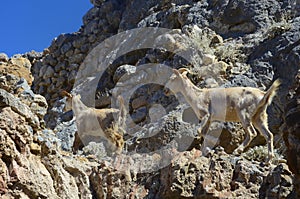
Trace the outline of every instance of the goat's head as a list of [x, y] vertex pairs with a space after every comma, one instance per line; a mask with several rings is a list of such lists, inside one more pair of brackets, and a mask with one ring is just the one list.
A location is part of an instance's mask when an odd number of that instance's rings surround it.
[[66, 101], [65, 106], [63, 110], [65, 112], [72, 110], [72, 105], [73, 95], [64, 90], [61, 92], [61, 96], [66, 97]]
[[185, 68], [184, 68], [177, 69], [173, 69], [173, 73], [170, 77], [168, 81], [165, 86], [164, 91], [165, 95], [169, 96], [172, 91], [175, 94], [179, 92], [182, 88], [181, 87], [182, 85], [182, 81], [187, 78], [187, 73], [189, 73], [189, 70]]
[[65, 106], [63, 110], [65, 112], [66, 112], [72, 109], [72, 98], [73, 98], [72, 94], [68, 93], [67, 91], [63, 90], [62, 92], [61, 90], [61, 95], [62, 97], [66, 97], [66, 101]]

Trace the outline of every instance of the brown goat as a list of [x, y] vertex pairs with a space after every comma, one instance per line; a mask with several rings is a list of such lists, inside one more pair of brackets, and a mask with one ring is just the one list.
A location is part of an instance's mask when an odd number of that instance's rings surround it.
[[[73, 111], [76, 118], [76, 122], [78, 133], [81, 139], [86, 136], [102, 137], [106, 139], [112, 148], [112, 150], [119, 154], [121, 153], [124, 145], [123, 135], [125, 127], [125, 123], [126, 111], [123, 98], [120, 95], [118, 98], [120, 109], [111, 108], [97, 109], [86, 106], [81, 100], [80, 94], [74, 96], [66, 91], [62, 91], [62, 96], [67, 97], [65, 106], [64, 111], [74, 110]], [[117, 122], [114, 122], [113, 114], [118, 114]]]
[[256, 88], [248, 87], [215, 88], [201, 89], [195, 86], [186, 76], [189, 70], [184, 68], [178, 70], [174, 69], [173, 73], [165, 86], [165, 94], [168, 95], [170, 90], [174, 93], [181, 92], [196, 114], [199, 120], [201, 120], [198, 131], [199, 135], [204, 132], [205, 134], [208, 129], [211, 121], [226, 121], [241, 122], [246, 134], [246, 137], [242, 144], [233, 152], [236, 153], [241, 153], [248, 146], [251, 141], [257, 134], [255, 128], [265, 137], [268, 145], [268, 162], [274, 157], [273, 148], [273, 135], [268, 128], [268, 116], [266, 111], [268, 106], [271, 102], [280, 84], [280, 80], [276, 80], [266, 92], [260, 90]]

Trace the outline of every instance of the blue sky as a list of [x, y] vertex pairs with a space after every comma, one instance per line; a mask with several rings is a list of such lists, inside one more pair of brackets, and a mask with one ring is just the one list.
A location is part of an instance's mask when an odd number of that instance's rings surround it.
[[50, 45], [53, 39], [62, 33], [70, 33], [78, 31], [82, 24], [82, 18], [87, 11], [94, 6], [87, 0], [19, 0], [15, 1], [11, 0], [5, 0], [1, 2], [0, 13], [0, 52], [5, 52], [9, 57], [15, 54], [28, 52], [34, 50], [39, 52]]

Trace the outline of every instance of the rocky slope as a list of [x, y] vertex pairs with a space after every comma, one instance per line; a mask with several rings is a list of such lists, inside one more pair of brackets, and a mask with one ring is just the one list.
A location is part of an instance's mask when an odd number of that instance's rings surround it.
[[[2, 198], [296, 198], [300, 197], [299, 116], [300, 8], [296, 1], [265, 0], [261, 1], [229, 0], [220, 1], [208, 0], [199, 1], [115, 0], [99, 1], [93, 0], [94, 7], [83, 17], [83, 24], [78, 32], [59, 35], [43, 53], [33, 52], [8, 58], [5, 54], [0, 54], [0, 167], [0, 193]], [[189, 76], [198, 87], [252, 86], [267, 89], [273, 80], [280, 78], [283, 84], [268, 111], [270, 128], [275, 137], [276, 158], [271, 166], [264, 163], [266, 154], [265, 139], [260, 136], [253, 140], [248, 150], [239, 156], [230, 154], [243, 139], [243, 130], [239, 124], [229, 123], [212, 123], [209, 135], [215, 142], [211, 145], [194, 138], [198, 122], [179, 96], [164, 96], [162, 88], [168, 74], [168, 68], [188, 67], [198, 74]], [[60, 95], [60, 90], [75, 91], [81, 94], [86, 104], [97, 108], [114, 107], [114, 97], [120, 94], [125, 97], [129, 113], [127, 119], [127, 130], [124, 153], [119, 156], [109, 156], [104, 142], [93, 142], [72, 153], [76, 126], [71, 112], [63, 113], [64, 100]], [[206, 156], [202, 155], [199, 144], [211, 147], [220, 144]], [[166, 28], [154, 31], [148, 27]]]

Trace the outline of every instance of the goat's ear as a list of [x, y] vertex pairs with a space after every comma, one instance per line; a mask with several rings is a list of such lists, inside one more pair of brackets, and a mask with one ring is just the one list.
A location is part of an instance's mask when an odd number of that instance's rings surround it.
[[71, 98], [72, 96], [72, 94], [68, 93], [68, 92], [64, 90], [62, 91], [61, 92], [61, 96], [66, 97], [67, 97]]

